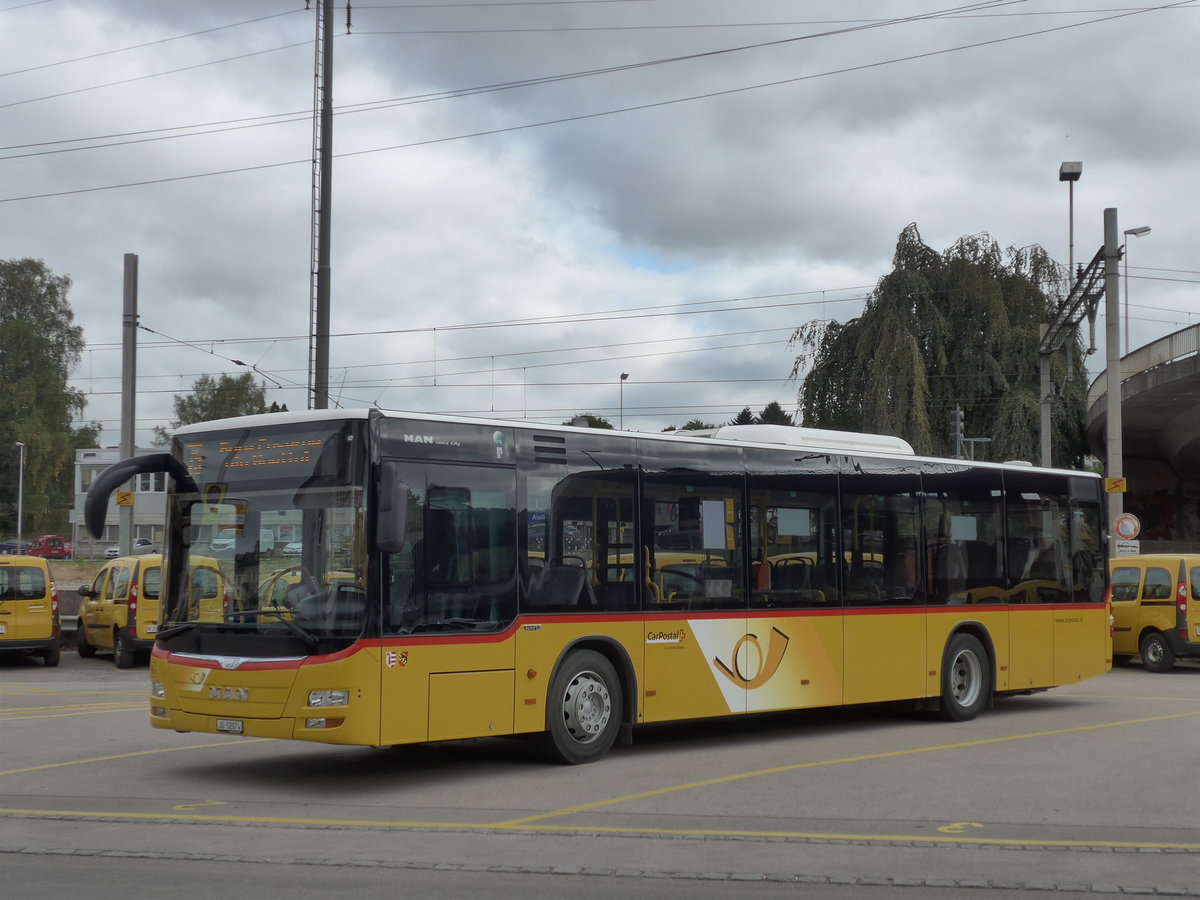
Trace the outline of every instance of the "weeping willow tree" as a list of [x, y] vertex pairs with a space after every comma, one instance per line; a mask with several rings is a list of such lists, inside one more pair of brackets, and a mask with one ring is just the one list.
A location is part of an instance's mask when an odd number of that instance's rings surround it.
[[[902, 436], [920, 453], [951, 456], [956, 452], [951, 420], [956, 407], [962, 409], [965, 436], [991, 439], [978, 458], [1038, 460], [1039, 454], [1039, 328], [1064, 302], [1065, 272], [1038, 246], [1003, 251], [989, 235], [964, 236], [942, 254], [923, 243], [915, 223], [900, 233], [891, 272], [879, 280], [860, 317], [847, 322], [813, 322], [796, 329], [791, 340], [798, 353], [792, 372], [793, 379], [803, 377], [799, 398], [803, 425]], [[1053, 458], [1056, 465], [1079, 467], [1086, 449], [1083, 425], [1087, 388], [1086, 374], [1077, 340], [1070, 355], [1056, 354], [1051, 368], [1056, 397], [1053, 409]]]

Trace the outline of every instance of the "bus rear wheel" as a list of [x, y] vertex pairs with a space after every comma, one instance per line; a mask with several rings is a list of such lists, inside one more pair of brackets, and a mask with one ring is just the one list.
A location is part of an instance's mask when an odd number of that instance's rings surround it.
[[621, 683], [613, 666], [602, 654], [589, 650], [578, 650], [569, 654], [558, 668], [551, 683], [547, 704], [547, 729], [543, 739], [544, 748], [551, 760], [571, 764], [589, 763], [599, 759], [611, 748], [618, 734], [622, 713]]
[[990, 695], [990, 667], [987, 655], [980, 641], [972, 635], [960, 632], [950, 640], [944, 653], [941, 680], [940, 715], [948, 721], [967, 721], [974, 718], [986, 704]]

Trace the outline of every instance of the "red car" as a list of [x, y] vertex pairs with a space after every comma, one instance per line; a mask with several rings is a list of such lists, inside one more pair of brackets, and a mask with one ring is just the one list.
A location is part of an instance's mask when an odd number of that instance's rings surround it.
[[71, 555], [71, 548], [61, 536], [51, 535], [44, 535], [34, 540], [29, 548], [24, 552], [28, 555], [51, 559], [69, 559]]

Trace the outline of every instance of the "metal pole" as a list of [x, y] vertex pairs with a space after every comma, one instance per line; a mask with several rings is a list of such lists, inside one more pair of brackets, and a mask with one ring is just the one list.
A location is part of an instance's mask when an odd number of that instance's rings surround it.
[[334, 6], [333, 0], [320, 0], [323, 4], [322, 11], [324, 32], [322, 62], [322, 98], [320, 114], [320, 194], [317, 281], [315, 325], [313, 409], [327, 409], [329, 405], [329, 350], [330, 328], [331, 259], [332, 141], [332, 97]]
[[[1120, 368], [1121, 350], [1119, 239], [1116, 208], [1108, 208], [1104, 210], [1105, 263], [1107, 398], [1106, 474], [1109, 479], [1122, 479], [1123, 466], [1121, 374]], [[1116, 535], [1112, 525], [1123, 512], [1123, 495], [1119, 492], [1108, 493], [1109, 556], [1116, 556]]]
[[[127, 459], [135, 454], [135, 395], [138, 287], [138, 255], [127, 252], [124, 256], [124, 285], [123, 334], [121, 458]], [[120, 506], [119, 511], [119, 527], [118, 540], [120, 555], [129, 555], [132, 550], [134, 522], [134, 506]]]
[[1073, 196], [1074, 180], [1068, 182], [1069, 186], [1069, 284], [1073, 284], [1075, 276], [1073, 249]]
[[19, 554], [23, 553], [22, 539], [23, 521], [23, 477], [25, 462], [25, 443], [17, 441], [16, 444], [19, 449], [18, 505], [17, 514], [17, 540], [16, 553]]
[[[1046, 468], [1052, 465], [1052, 434], [1051, 359], [1049, 354], [1043, 352], [1039, 357], [1040, 428], [1040, 464]], [[1044, 323], [1039, 326], [1039, 344], [1044, 340], [1049, 329], [1049, 325]]]
[[629, 376], [628, 373], [621, 373], [620, 378], [620, 413], [619, 426], [620, 430], [624, 430], [623, 421], [623, 387], [625, 382]]

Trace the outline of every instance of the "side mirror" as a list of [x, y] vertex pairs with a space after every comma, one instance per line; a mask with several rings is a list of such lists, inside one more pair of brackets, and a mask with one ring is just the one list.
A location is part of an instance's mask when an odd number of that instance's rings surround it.
[[405, 547], [406, 520], [409, 496], [409, 486], [401, 479], [398, 462], [386, 459], [380, 466], [377, 488], [378, 510], [375, 525], [376, 545], [380, 550], [390, 553], [397, 553], [403, 551]]
[[79, 587], [77, 591], [80, 597], [85, 598], [91, 597], [92, 593], [91, 586], [86, 584]]

